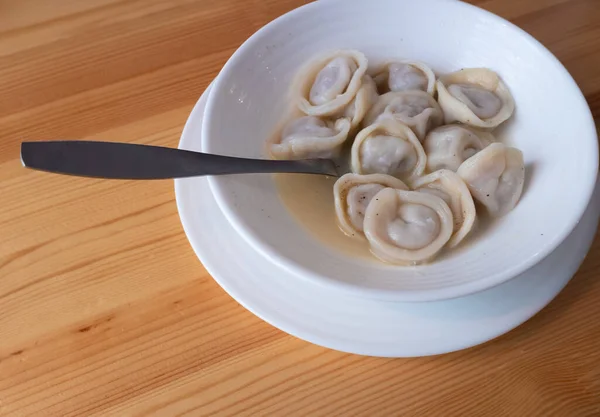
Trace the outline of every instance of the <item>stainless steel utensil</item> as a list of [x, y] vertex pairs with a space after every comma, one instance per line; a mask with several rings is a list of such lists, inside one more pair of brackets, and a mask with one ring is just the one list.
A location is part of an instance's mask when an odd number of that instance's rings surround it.
[[301, 173], [340, 176], [336, 166], [332, 160], [324, 159], [294, 160], [263, 160], [232, 157], [154, 146], [125, 143], [90, 141], [42, 141], [40, 142], [22, 142], [21, 147], [21, 157], [23, 165], [28, 168], [55, 173], [88, 177], [115, 179], [164, 179], [211, 175], [258, 173]]

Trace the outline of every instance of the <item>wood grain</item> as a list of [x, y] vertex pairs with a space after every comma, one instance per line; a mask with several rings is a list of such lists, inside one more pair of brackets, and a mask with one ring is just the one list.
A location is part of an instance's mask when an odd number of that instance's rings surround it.
[[[438, 357], [398, 360], [358, 357], [314, 346], [282, 333], [245, 311], [215, 284], [196, 259], [179, 224], [171, 182], [114, 182], [64, 177], [28, 171], [20, 168], [19, 143], [24, 139], [89, 138], [176, 146], [184, 122], [196, 100], [237, 46], [262, 25], [303, 2], [299, 0], [0, 0], [0, 343], [0, 416], [298, 415], [389, 416], [600, 416], [600, 242], [598, 238], [578, 274], [556, 300], [529, 322], [499, 339], [475, 348]], [[565, 64], [584, 92], [596, 118], [600, 118], [600, 8], [597, 0], [480, 0], [473, 3], [509, 19], [538, 38]]]

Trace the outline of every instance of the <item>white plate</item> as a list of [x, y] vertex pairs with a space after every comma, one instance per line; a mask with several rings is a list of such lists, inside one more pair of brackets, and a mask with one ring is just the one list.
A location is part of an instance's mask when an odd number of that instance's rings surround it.
[[[404, 357], [433, 355], [471, 347], [499, 336], [520, 325], [548, 304], [566, 284], [580, 265], [592, 242], [598, 222], [599, 194], [597, 190], [590, 206], [574, 231], [551, 255], [529, 270], [509, 282], [476, 294], [450, 300], [424, 303], [397, 303], [358, 298], [340, 294], [302, 279], [271, 263], [244, 240], [227, 221], [216, 203], [205, 177], [175, 181], [176, 200], [184, 229], [197, 255], [214, 279], [238, 302], [259, 317], [285, 332], [315, 344], [342, 351], [371, 356]], [[194, 108], [184, 129], [179, 148], [199, 151], [203, 112], [207, 96], [206, 91]]]

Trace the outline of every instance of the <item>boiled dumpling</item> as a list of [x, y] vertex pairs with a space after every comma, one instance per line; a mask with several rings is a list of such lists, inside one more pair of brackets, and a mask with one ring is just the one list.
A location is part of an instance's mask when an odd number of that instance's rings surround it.
[[442, 76], [437, 80], [438, 101], [444, 112], [446, 124], [457, 121], [468, 125], [485, 128], [494, 128], [511, 116], [514, 110], [514, 101], [508, 89], [496, 73], [488, 69], [482, 68], [473, 68], [462, 70]]
[[452, 212], [454, 224], [453, 233], [448, 243], [448, 247], [453, 247], [460, 243], [471, 230], [476, 220], [476, 211], [474, 201], [464, 181], [454, 172], [446, 169], [442, 169], [416, 180], [410, 185], [414, 190], [438, 196], [444, 200], [448, 205]]
[[399, 264], [417, 264], [432, 259], [444, 246], [449, 240], [453, 231], [453, 222], [452, 213], [448, 205], [439, 197], [427, 193], [386, 188], [378, 192], [368, 205], [363, 225], [365, 235], [369, 242], [372, 253], [384, 261]]
[[523, 155], [521, 151], [515, 148], [508, 147], [500, 143], [494, 143], [465, 161], [459, 168], [457, 172], [467, 185], [473, 197], [485, 206], [491, 215], [497, 217], [504, 215], [515, 207], [522, 193], [525, 172]]
[[423, 143], [424, 148], [427, 155], [427, 171], [432, 172], [441, 169], [448, 169], [455, 172], [464, 161], [480, 151], [494, 141], [494, 137], [491, 133], [478, 130], [455, 124], [443, 126], [434, 129], [428, 133]]
[[364, 75], [362, 84], [355, 97], [342, 111], [337, 114], [341, 117], [346, 117], [351, 120], [352, 128], [356, 128], [362, 121], [370, 107], [374, 104], [378, 97], [377, 87], [372, 78], [368, 75]]
[[338, 223], [343, 232], [352, 237], [363, 237], [363, 220], [366, 209], [374, 195], [384, 188], [389, 187], [399, 189], [408, 190], [408, 188], [401, 180], [384, 174], [360, 175], [349, 173], [339, 178], [334, 185], [334, 193], [335, 207]]
[[374, 72], [374, 79], [381, 93], [385, 93], [391, 91], [402, 91], [417, 90], [424, 91], [433, 95], [435, 90], [435, 75], [431, 69], [423, 63], [415, 61], [393, 61], [385, 64], [380, 68]]
[[296, 81], [296, 92], [299, 109], [307, 115], [318, 116], [329, 116], [341, 113], [351, 102], [356, 96], [363, 83], [368, 64], [367, 58], [361, 52], [354, 50], [338, 50], [320, 57], [311, 62], [299, 72]]
[[273, 157], [277, 159], [331, 158], [339, 155], [342, 145], [347, 138], [352, 124], [348, 118], [341, 118], [334, 121], [314, 116], [304, 116], [293, 120], [286, 124], [282, 131], [281, 135], [276, 142], [270, 145], [270, 150]]
[[411, 128], [419, 139], [422, 141], [429, 130], [442, 124], [443, 120], [443, 114], [441, 109], [438, 104], [431, 95], [421, 91], [402, 91], [400, 92], [389, 92], [380, 96], [368, 112], [363, 122], [363, 126], [367, 126], [385, 118], [391, 118], [405, 124]]
[[409, 127], [392, 119], [383, 119], [359, 131], [354, 141], [351, 150], [351, 168], [354, 173], [363, 174], [371, 174], [375, 173], [386, 174], [408, 180], [418, 177], [423, 173], [426, 166], [426, 155], [421, 144]]

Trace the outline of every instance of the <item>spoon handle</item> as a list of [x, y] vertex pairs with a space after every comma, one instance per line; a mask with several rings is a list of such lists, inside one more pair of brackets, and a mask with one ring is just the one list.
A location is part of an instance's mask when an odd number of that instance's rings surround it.
[[323, 159], [288, 161], [249, 159], [209, 154], [163, 147], [124, 143], [89, 141], [44, 141], [42, 142], [22, 142], [21, 147], [21, 158], [24, 166], [33, 169], [62, 174], [109, 179], [164, 179], [211, 175], [254, 173], [271, 173], [282, 172], [319, 174], [337, 176], [334, 162]]

